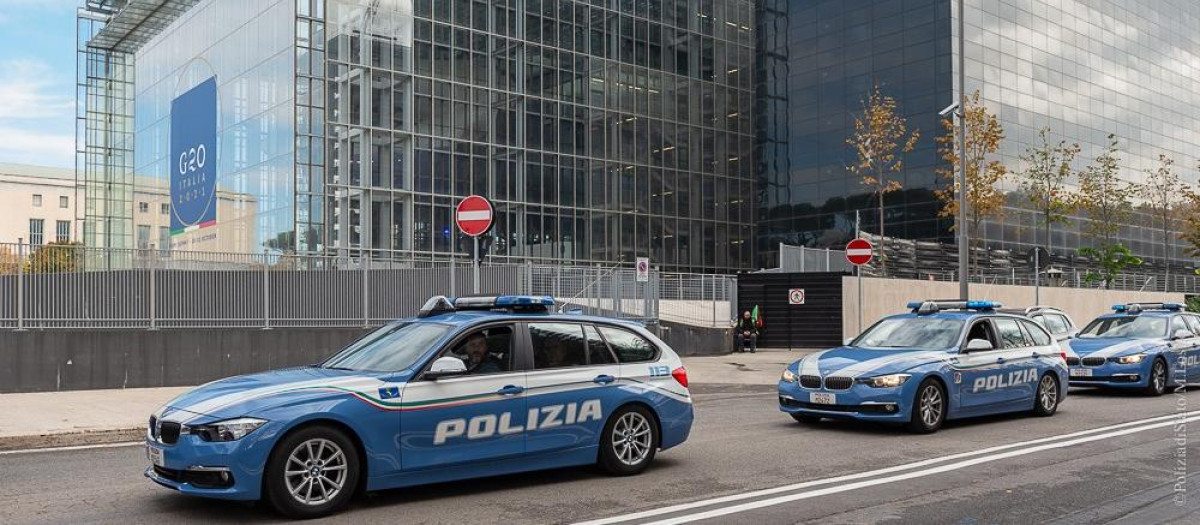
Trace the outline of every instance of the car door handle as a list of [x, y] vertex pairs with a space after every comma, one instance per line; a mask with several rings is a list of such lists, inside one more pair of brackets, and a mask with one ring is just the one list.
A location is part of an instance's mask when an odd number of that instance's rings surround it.
[[1006, 362], [1006, 359], [1002, 357], [999, 358], [998, 357], [996, 362], [999, 364], [1002, 364]]
[[611, 375], [603, 374], [605, 375], [600, 375], [594, 378], [593, 382], [600, 384], [608, 384], [613, 382], [617, 379]]
[[508, 385], [503, 387], [496, 392], [498, 395], [507, 396], [516, 395], [524, 392], [526, 388], [519, 386], [512, 385]]

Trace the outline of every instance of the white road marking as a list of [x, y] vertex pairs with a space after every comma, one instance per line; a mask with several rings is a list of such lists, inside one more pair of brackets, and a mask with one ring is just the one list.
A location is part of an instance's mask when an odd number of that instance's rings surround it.
[[[875, 470], [816, 480], [686, 503], [623, 515], [581, 522], [575, 525], [607, 525], [644, 519], [727, 503], [767, 496], [820, 486], [853, 481], [925, 467], [941, 463], [1033, 445], [1038, 447], [1018, 450], [885, 478], [865, 481], [744, 504], [659, 522], [663, 525], [704, 519], [821, 495], [840, 492], [963, 468], [967, 466], [1050, 449], [1090, 441], [1173, 425], [1181, 421], [1181, 414], [1172, 414], [1064, 434], [959, 453]], [[1187, 412], [1188, 421], [1199, 419], [1200, 412]], [[675, 520], [702, 515], [706, 516], [680, 521]], [[1072, 440], [1062, 443], [1052, 443], [1063, 439]], [[713, 512], [724, 512], [709, 516]], [[782, 500], [775, 503], [761, 503]]]
[[0, 456], [48, 452], [54, 452], [82, 450], [139, 446], [145, 444], [141, 440], [134, 442], [125, 442], [69, 446], [23, 449], [3, 451], [0, 451]]

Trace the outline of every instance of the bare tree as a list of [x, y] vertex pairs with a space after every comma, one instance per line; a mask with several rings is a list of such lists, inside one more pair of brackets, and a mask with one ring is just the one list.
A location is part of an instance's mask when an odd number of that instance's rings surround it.
[[895, 99], [882, 93], [876, 84], [868, 100], [862, 102], [862, 113], [855, 116], [854, 133], [846, 141], [857, 153], [857, 162], [848, 166], [848, 170], [861, 177], [861, 184], [870, 188], [876, 197], [878, 204], [878, 234], [880, 238], [879, 254], [882, 272], [886, 273], [886, 259], [884, 255], [884, 198], [886, 194], [903, 188], [899, 180], [887, 178], [891, 174], [901, 171], [904, 164], [899, 154], [911, 152], [919, 138], [919, 130], [908, 132], [905, 118], [899, 114]]
[[1145, 183], [1138, 189], [1139, 196], [1145, 199], [1145, 207], [1154, 215], [1162, 229], [1162, 242], [1166, 271], [1165, 278], [1168, 292], [1170, 284], [1170, 265], [1172, 257], [1171, 249], [1172, 241], [1170, 233], [1176, 221], [1178, 214], [1187, 201], [1187, 197], [1190, 191], [1174, 170], [1174, 160], [1166, 154], [1159, 154], [1159, 166], [1153, 169], [1146, 170], [1147, 176]]

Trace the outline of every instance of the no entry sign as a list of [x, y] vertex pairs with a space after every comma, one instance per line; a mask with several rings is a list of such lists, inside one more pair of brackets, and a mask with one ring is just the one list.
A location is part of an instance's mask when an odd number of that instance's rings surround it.
[[455, 218], [457, 226], [463, 234], [473, 237], [479, 236], [487, 232], [493, 225], [493, 208], [491, 204], [486, 198], [476, 195], [471, 195], [462, 200], [457, 207]]
[[867, 239], [853, 239], [846, 246], [846, 258], [852, 265], [860, 266], [870, 263], [873, 257], [873, 246]]

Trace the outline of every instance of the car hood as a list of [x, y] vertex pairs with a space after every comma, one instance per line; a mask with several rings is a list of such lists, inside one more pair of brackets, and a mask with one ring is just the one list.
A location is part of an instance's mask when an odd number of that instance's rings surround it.
[[902, 372], [911, 368], [932, 362], [945, 361], [953, 357], [953, 352], [946, 350], [892, 350], [870, 349], [848, 346], [844, 346], [811, 354], [790, 365], [798, 374], [807, 375], [862, 377]]
[[256, 411], [288, 402], [296, 402], [297, 398], [336, 395], [353, 395], [377, 402], [399, 397], [398, 385], [408, 379], [408, 374], [389, 374], [310, 367], [297, 367], [226, 378], [199, 386], [173, 399], [158, 412], [157, 417], [181, 421], [186, 421], [198, 418], [213, 419], [251, 415]]
[[1080, 357], [1115, 357], [1132, 354], [1151, 349], [1163, 345], [1162, 341], [1150, 339], [1116, 338], [1075, 338], [1063, 344]]

